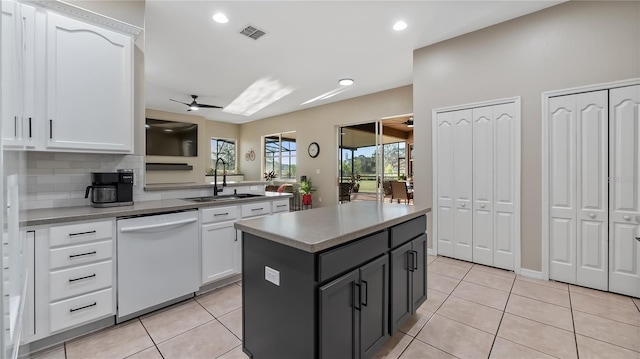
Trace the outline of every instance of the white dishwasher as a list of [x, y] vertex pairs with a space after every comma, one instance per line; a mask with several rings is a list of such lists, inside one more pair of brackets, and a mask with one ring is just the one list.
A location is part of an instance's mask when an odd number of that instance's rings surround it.
[[198, 211], [185, 211], [181, 212], [117, 219], [117, 307], [117, 321], [120, 322], [156, 309], [163, 305], [186, 298], [199, 289], [200, 280], [199, 263], [199, 248]]

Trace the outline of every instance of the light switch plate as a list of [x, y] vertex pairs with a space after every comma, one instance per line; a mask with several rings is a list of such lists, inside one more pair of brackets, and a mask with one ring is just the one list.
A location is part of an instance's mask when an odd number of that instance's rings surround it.
[[274, 269], [267, 266], [265, 266], [265, 280], [266, 280], [276, 285], [276, 286], [280, 286], [280, 272]]

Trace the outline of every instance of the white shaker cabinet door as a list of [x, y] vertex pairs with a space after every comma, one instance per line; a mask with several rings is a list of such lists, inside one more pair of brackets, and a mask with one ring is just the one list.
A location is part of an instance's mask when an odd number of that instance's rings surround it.
[[516, 107], [514, 103], [509, 103], [494, 106], [493, 110], [494, 116], [494, 196], [494, 256], [493, 266], [513, 271], [515, 260], [515, 243], [520, 240], [517, 222], [517, 209], [519, 205], [517, 197], [518, 179], [517, 174], [519, 170], [517, 162], [521, 160], [517, 156], [516, 146], [520, 144], [516, 113]]
[[437, 172], [437, 215], [436, 219], [437, 223], [437, 236], [438, 254], [448, 256], [453, 256], [453, 196], [453, 131], [452, 114], [448, 112], [437, 114], [436, 125], [437, 156], [436, 160]]
[[576, 283], [576, 126], [576, 94], [549, 99], [549, 207], [549, 273], [550, 279], [571, 283]]
[[607, 182], [608, 170], [608, 90], [590, 92], [576, 95], [576, 123], [577, 131], [576, 146], [577, 150], [576, 165], [577, 176], [576, 199], [577, 216], [576, 247], [576, 284], [602, 290], [608, 290], [608, 186]]
[[472, 161], [472, 128], [473, 124], [471, 108], [452, 112], [453, 132], [453, 166], [454, 218], [453, 257], [461, 260], [472, 261], [473, 216], [472, 209], [472, 184], [473, 180]]
[[47, 19], [46, 72], [47, 124], [47, 149], [98, 152], [128, 153], [132, 151], [133, 125], [133, 68], [132, 41], [131, 37], [49, 12]]
[[610, 186], [609, 263], [610, 272], [609, 283], [609, 291], [640, 297], [640, 120], [639, 116], [640, 108], [640, 85], [611, 89], [609, 106], [610, 166], [609, 170], [610, 180]]
[[207, 225], [202, 226], [201, 238], [202, 242], [201, 248], [202, 254], [202, 279], [201, 284], [205, 284], [220, 279], [239, 273], [239, 265], [236, 254], [237, 250], [237, 239], [236, 232], [233, 221], [226, 222]]
[[493, 266], [494, 238], [493, 184], [494, 178], [494, 123], [493, 106], [473, 108], [473, 262]]
[[2, 133], [3, 145], [6, 147], [14, 147], [22, 145], [22, 116], [20, 92], [21, 70], [21, 63], [22, 59], [20, 50], [21, 34], [19, 16], [19, 5], [13, 1], [2, 1], [2, 40]]

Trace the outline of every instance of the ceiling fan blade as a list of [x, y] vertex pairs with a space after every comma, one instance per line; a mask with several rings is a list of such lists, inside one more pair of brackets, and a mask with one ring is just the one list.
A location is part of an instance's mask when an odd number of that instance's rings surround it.
[[220, 106], [210, 105], [202, 104], [198, 104], [198, 107], [203, 108], [224, 108]]
[[183, 104], [189, 106], [190, 106], [190, 104], [179, 101], [172, 99], [168, 99], [171, 101]]

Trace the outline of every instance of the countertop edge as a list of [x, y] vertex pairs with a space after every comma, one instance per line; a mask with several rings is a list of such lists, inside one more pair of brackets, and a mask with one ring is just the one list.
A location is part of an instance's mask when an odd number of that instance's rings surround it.
[[[180, 199], [149, 201], [141, 201], [135, 203], [146, 205], [156, 202], [160, 205], [164, 203], [162, 207], [135, 208], [135, 204], [131, 207], [127, 206], [98, 209], [102, 212], [86, 213], [81, 213], [63, 216], [52, 216], [44, 218], [29, 219], [21, 220], [19, 224], [21, 228], [43, 225], [82, 221], [100, 219], [124, 217], [157, 214], [168, 212], [188, 210], [212, 207], [228, 206], [233, 205], [241, 205], [247, 203], [263, 201], [270, 201], [292, 197], [291, 193], [278, 193], [277, 195], [271, 194], [264, 197], [258, 197], [238, 199], [230, 201], [196, 203]], [[86, 210], [88, 211], [97, 209], [87, 206], [80, 207], [69, 207], [57, 208], [61, 210], [72, 208], [78, 208], [79, 211]], [[170, 205], [166, 205], [167, 201], [178, 201], [183, 202]], [[24, 211], [28, 213], [30, 210]], [[49, 210], [56, 210], [54, 208]]]
[[303, 243], [294, 239], [287, 237], [268, 231], [264, 231], [244, 224], [238, 221], [234, 225], [236, 229], [294, 248], [311, 253], [316, 253], [343, 244], [370, 234], [393, 226], [421, 216], [431, 212], [431, 208], [425, 208], [415, 212], [407, 214], [379, 223], [358, 231], [350, 232], [323, 242], [316, 244], [311, 244]]
[[[213, 187], [213, 181], [208, 183], [203, 183], [181, 184], [152, 184], [144, 186], [144, 192], [162, 191], [173, 190], [196, 189], [207, 189]], [[262, 185], [263, 186], [269, 184], [264, 181], [240, 181], [238, 182], [227, 182], [227, 187], [254, 186]], [[221, 182], [218, 183], [220, 186]]]

